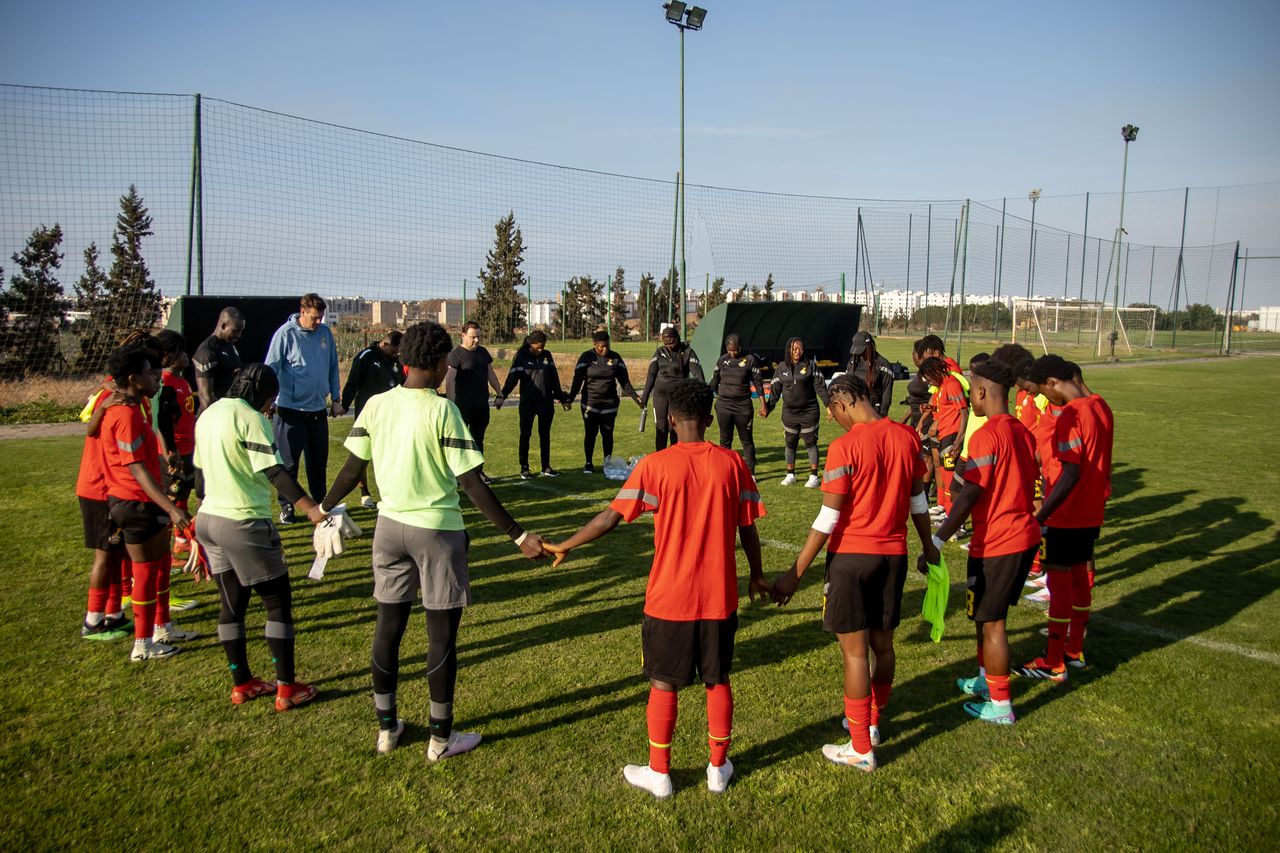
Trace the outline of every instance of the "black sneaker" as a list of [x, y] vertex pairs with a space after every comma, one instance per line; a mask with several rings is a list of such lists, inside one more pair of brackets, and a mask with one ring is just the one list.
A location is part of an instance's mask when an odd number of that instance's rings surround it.
[[529, 468], [522, 468], [520, 474], [521, 480], [528, 480], [533, 479], [534, 475]]
[[108, 616], [104, 618], [103, 625], [108, 630], [115, 630], [122, 629], [131, 632], [133, 627], [132, 622], [127, 614], [122, 613], [119, 617], [112, 617]]
[[551, 467], [547, 467], [541, 470], [542, 476], [549, 477], [558, 477], [560, 473]]
[[481, 480], [484, 484], [489, 485], [493, 483], [493, 479], [482, 471], [479, 476]]
[[590, 475], [595, 473], [595, 469], [592, 463], [588, 462], [584, 466], [581, 473]]

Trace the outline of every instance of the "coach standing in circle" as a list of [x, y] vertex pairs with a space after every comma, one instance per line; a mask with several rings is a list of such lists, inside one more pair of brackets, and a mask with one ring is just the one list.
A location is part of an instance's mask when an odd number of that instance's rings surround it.
[[650, 362], [644, 390], [641, 396], [641, 405], [648, 405], [652, 400], [654, 411], [655, 446], [658, 451], [666, 448], [669, 443], [674, 444], [677, 440], [669, 428], [667, 406], [667, 387], [682, 379], [693, 378], [705, 383], [704, 373], [696, 355], [687, 343], [680, 341], [678, 331], [672, 325], [661, 332], [662, 345], [657, 349]]
[[741, 337], [733, 332], [725, 340], [725, 353], [717, 362], [709, 385], [716, 394], [715, 414], [719, 427], [720, 447], [731, 448], [735, 427], [742, 445], [742, 458], [750, 472], [754, 475], [756, 460], [753, 432], [754, 408], [752, 404], [752, 391], [756, 391], [762, 416], [767, 414], [760, 364], [754, 355], [742, 352]]
[[[457, 406], [480, 452], [484, 453], [484, 438], [490, 420], [489, 387], [496, 395], [501, 396], [501, 387], [493, 366], [493, 359], [489, 351], [480, 344], [480, 329], [477, 323], [468, 320], [463, 326], [460, 345], [454, 348], [447, 357], [447, 370], [444, 382], [446, 397]], [[481, 470], [478, 476], [487, 484], [492, 480]]]
[[851, 344], [850, 358], [846, 372], [862, 380], [870, 392], [869, 402], [881, 417], [887, 417], [892, 403], [894, 376], [890, 363], [882, 356], [878, 354], [874, 339], [870, 333], [864, 330], [856, 333]]
[[597, 433], [602, 441], [603, 456], [607, 459], [613, 452], [613, 433], [620, 402], [618, 387], [640, 406], [640, 400], [629, 380], [629, 375], [623, 358], [610, 348], [610, 334], [603, 329], [593, 333], [593, 348], [581, 354], [576, 366], [569, 396], [570, 405], [581, 389], [582, 393], [581, 409], [584, 421], [584, 474], [594, 474], [593, 457]]
[[569, 408], [568, 396], [563, 393], [552, 354], [545, 349], [547, 337], [542, 330], [534, 330], [525, 339], [515, 356], [498, 400], [499, 407], [518, 383], [520, 387], [519, 414], [519, 459], [522, 479], [530, 479], [534, 476], [529, 467], [529, 448], [534, 419], [538, 422], [541, 468], [543, 476], [554, 477], [559, 475], [550, 463], [550, 441], [555, 402], [561, 402], [565, 409]]
[[[322, 323], [327, 305], [315, 292], [302, 296], [299, 311], [275, 332], [268, 348], [266, 363], [277, 375], [280, 386], [273, 423], [281, 458], [290, 475], [297, 479], [301, 459], [304, 455], [308, 492], [317, 503], [325, 496], [329, 443], [328, 416], [337, 417], [343, 413], [336, 346], [332, 331]], [[280, 497], [280, 523], [289, 524], [296, 522], [292, 504]]]
[[221, 310], [215, 331], [198, 346], [192, 358], [195, 371], [200, 413], [227, 393], [236, 372], [241, 367], [241, 359], [236, 344], [242, 336], [245, 326], [245, 318], [238, 308], [229, 306]]

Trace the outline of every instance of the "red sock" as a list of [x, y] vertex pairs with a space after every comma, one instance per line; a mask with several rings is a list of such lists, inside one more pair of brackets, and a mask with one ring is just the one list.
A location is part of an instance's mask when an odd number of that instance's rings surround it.
[[122, 612], [121, 602], [122, 594], [121, 558], [112, 558], [108, 564], [108, 595], [104, 610], [108, 615]]
[[1029, 575], [1038, 575], [1042, 573], [1043, 569], [1041, 560], [1044, 552], [1044, 545], [1042, 541], [1035, 554]]
[[167, 567], [160, 561], [152, 562], [136, 562], [132, 563], [134, 585], [132, 606], [134, 617], [135, 639], [148, 639], [152, 636], [156, 607], [156, 588], [160, 572], [167, 572]]
[[872, 750], [868, 727], [871, 714], [872, 697], [868, 696], [856, 699], [844, 696], [845, 715], [849, 722], [849, 729], [853, 749], [859, 753], [866, 754]]
[[157, 584], [155, 626], [167, 625], [171, 620], [170, 611], [170, 580], [169, 567], [160, 563], [156, 563], [163, 566], [158, 575]]
[[708, 742], [710, 750], [710, 764], [718, 767], [724, 764], [731, 741], [733, 710], [733, 697], [730, 685], [726, 683], [707, 686], [706, 694], [708, 727]]
[[106, 604], [109, 596], [109, 592], [108, 588], [98, 588], [90, 587], [88, 591], [88, 596], [87, 611], [90, 613], [97, 613], [101, 614], [106, 612]]
[[944, 468], [939, 470], [938, 487], [938, 496], [939, 502], [949, 515], [952, 505], [951, 485], [955, 473]]
[[871, 685], [872, 701], [870, 716], [870, 725], [879, 725], [881, 713], [888, 704], [892, 690], [892, 684], [888, 683], [882, 684], [873, 681]]
[[985, 676], [990, 696], [991, 701], [1011, 701], [1010, 684], [1010, 679], [1009, 675], [997, 676], [989, 674]]
[[1091, 610], [1091, 585], [1087, 564], [1080, 564], [1072, 567], [1071, 575], [1072, 595], [1072, 608], [1066, 646], [1066, 653], [1077, 658], [1083, 654], [1083, 645]]
[[1053, 668], [1061, 668], [1064, 664], [1064, 655], [1067, 632], [1071, 619], [1073, 596], [1071, 573], [1064, 571], [1048, 571], [1047, 576], [1047, 584], [1050, 594], [1048, 617], [1048, 638], [1045, 656], [1046, 663]]
[[671, 745], [676, 723], [678, 707], [678, 697], [676, 691], [666, 691], [651, 687], [646, 712], [650, 752], [649, 765], [655, 772], [668, 773], [670, 769], [670, 757]]
[[132, 562], [126, 555], [121, 562], [121, 578], [122, 596], [132, 598], [133, 578], [134, 571]]

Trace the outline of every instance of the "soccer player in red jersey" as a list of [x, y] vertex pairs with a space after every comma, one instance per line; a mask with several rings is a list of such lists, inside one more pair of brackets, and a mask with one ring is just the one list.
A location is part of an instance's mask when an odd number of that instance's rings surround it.
[[92, 640], [111, 640], [127, 637], [130, 624], [120, 607], [122, 567], [125, 561], [123, 541], [119, 531], [110, 520], [102, 451], [99, 430], [103, 410], [112, 402], [122, 402], [120, 395], [101, 389], [95, 393], [85, 411], [90, 413], [76, 487], [77, 496], [81, 508], [86, 547], [93, 550], [93, 562], [90, 575], [86, 616], [81, 628], [81, 637]]
[[1037, 521], [1047, 525], [1045, 565], [1050, 593], [1048, 639], [1045, 654], [1016, 671], [1022, 676], [1065, 682], [1067, 661], [1078, 667], [1083, 665], [1083, 641], [1091, 607], [1088, 567], [1104, 518], [1106, 501], [1109, 496], [1114, 424], [1111, 410], [1099, 395], [1090, 396], [1075, 378], [1078, 368], [1055, 354], [1037, 358], [1028, 375], [1052, 404], [1063, 407], [1054, 427], [1053, 444], [1054, 457], [1060, 469], [1037, 514]]
[[[790, 601], [802, 576], [825, 545], [828, 549], [823, 607], [823, 628], [837, 634], [844, 665], [844, 708], [851, 738], [850, 743], [825, 745], [822, 750], [828, 760], [869, 772], [877, 767], [873, 747], [879, 743], [879, 717], [889, 701], [895, 669], [893, 633], [899, 623], [907, 566], [907, 519], [909, 515], [922, 544], [926, 560], [936, 564], [940, 555], [930, 533], [928, 505], [922, 480], [924, 469], [919, 440], [912, 429], [879, 416], [870, 402], [868, 388], [860, 378], [846, 374], [836, 378], [829, 388], [831, 414], [847, 432], [830, 444], [823, 481], [824, 503], [794, 564], [774, 582], [773, 599], [781, 605]], [[868, 661], [868, 649], [874, 653], [873, 664]]]
[[1003, 346], [988, 360], [974, 367], [970, 399], [974, 414], [987, 420], [970, 438], [963, 487], [954, 502], [953, 509], [933, 539], [938, 547], [955, 533], [966, 518], [973, 518], [973, 536], [969, 544], [966, 598], [966, 612], [977, 628], [978, 676], [956, 681], [962, 692], [986, 701], [964, 703], [966, 711], [984, 721], [1007, 725], [1015, 722], [1009, 687], [1010, 652], [1005, 626], [1009, 606], [1016, 604], [1039, 546], [1041, 536], [1032, 499], [1034, 483], [1038, 472], [1034, 456], [1034, 439], [1024, 426], [1008, 412], [1008, 390], [1016, 381], [1015, 371], [1001, 359]]
[[[194, 485], [194, 471], [192, 460], [195, 443], [195, 424], [198, 399], [182, 374], [190, 364], [184, 337], [175, 331], [165, 329], [155, 337], [160, 347], [163, 369], [156, 421], [157, 427], [164, 439], [167, 452], [165, 463], [165, 489], [176, 506], [186, 512], [188, 508], [188, 500]], [[186, 552], [189, 546], [179, 531], [175, 531], [175, 552]]]
[[713, 396], [709, 387], [696, 379], [672, 381], [667, 390], [667, 417], [678, 443], [641, 459], [611, 505], [571, 537], [558, 544], [544, 544], [559, 564], [571, 550], [606, 535], [622, 520], [630, 522], [646, 512], [654, 513], [654, 556], [646, 592], [642, 636], [644, 673], [651, 679], [647, 715], [650, 750], [648, 765], [626, 765], [622, 771], [627, 781], [661, 799], [671, 795], [670, 750], [677, 717], [677, 691], [699, 679], [705, 684], [710, 760], [707, 769], [708, 791], [723, 792], [734, 770], [727, 756], [732, 730], [733, 698], [729, 681], [737, 622], [738, 591], [734, 542], [735, 530], [750, 567], [749, 596], [766, 595], [771, 590], [763, 578], [759, 536], [753, 522], [766, 514], [755, 482], [739, 454], [705, 441], [705, 431], [711, 425]]
[[952, 503], [951, 484], [968, 417], [968, 402], [964, 386], [949, 365], [952, 361], [931, 357], [921, 363], [921, 373], [932, 385], [938, 388], [931, 401], [938, 446], [942, 464], [938, 477], [938, 499], [944, 509], [949, 513]]
[[[180, 634], [171, 624], [156, 626], [157, 590], [161, 574], [168, 575], [168, 523], [184, 528], [189, 522], [187, 515], [170, 501], [159, 485], [161, 475], [157, 440], [144, 415], [142, 401], [155, 395], [158, 380], [143, 348], [122, 347], [112, 352], [108, 362], [109, 372], [123, 396], [124, 403], [106, 408], [99, 430], [105, 462], [104, 470], [111, 521], [121, 529], [127, 553], [133, 564], [134, 584], [132, 600], [135, 636], [131, 657], [132, 662], [170, 657], [179, 650], [166, 642]], [[183, 639], [196, 636], [182, 632]]]

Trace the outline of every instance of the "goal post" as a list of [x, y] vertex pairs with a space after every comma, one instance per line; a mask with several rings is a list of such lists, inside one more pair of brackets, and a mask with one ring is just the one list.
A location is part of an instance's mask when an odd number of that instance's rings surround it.
[[1093, 348], [1104, 324], [1111, 322], [1103, 317], [1107, 307], [1101, 302], [1038, 297], [1012, 299], [1012, 340], [1031, 347], [1038, 346], [1046, 355], [1057, 346], [1083, 346]]
[[1123, 351], [1132, 356], [1134, 346], [1150, 349], [1154, 346], [1155, 329], [1158, 309], [1154, 307], [1116, 307], [1104, 305], [1097, 339], [1096, 356], [1111, 354], [1111, 343], [1113, 332], [1115, 339], [1115, 352]]

